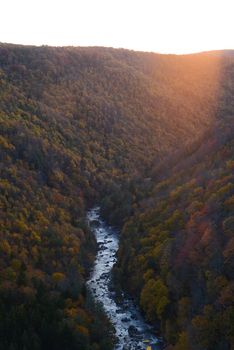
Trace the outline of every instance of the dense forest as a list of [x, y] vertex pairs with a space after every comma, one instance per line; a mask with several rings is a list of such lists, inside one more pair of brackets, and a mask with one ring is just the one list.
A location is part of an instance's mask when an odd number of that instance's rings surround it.
[[116, 283], [123, 284], [139, 303], [147, 319], [161, 329], [169, 346], [177, 349], [229, 349], [233, 338], [233, 167], [234, 56], [232, 52], [213, 52], [186, 56], [164, 55], [103, 48], [74, 48], [30, 47], [0, 44], [0, 303], [0, 349], [21, 350], [44, 349], [112, 349], [114, 340], [113, 331], [100, 306], [95, 304], [85, 285], [85, 280], [92, 265], [97, 246], [85, 219], [86, 209], [95, 204], [101, 205], [102, 214], [108, 221], [122, 229], [118, 264], [115, 269]]
[[221, 126], [217, 129], [209, 130], [202, 139], [185, 152], [177, 154], [172, 158], [168, 159], [165, 167], [157, 168], [152, 171], [152, 178], [150, 188], [146, 197], [136, 206], [134, 215], [125, 223], [122, 232], [120, 249], [118, 255], [118, 264], [115, 268], [116, 279], [137, 299], [147, 319], [158, 327], [160, 321], [160, 329], [166, 338], [166, 342], [175, 346], [167, 349], [183, 350], [190, 349], [212, 349], [219, 350], [232, 349], [234, 342], [234, 309], [233, 305], [234, 285], [234, 238], [233, 234], [234, 224], [234, 124], [226, 126]]

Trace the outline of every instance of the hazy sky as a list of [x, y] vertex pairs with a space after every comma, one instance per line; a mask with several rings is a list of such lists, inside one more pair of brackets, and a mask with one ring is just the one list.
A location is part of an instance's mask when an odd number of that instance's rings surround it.
[[87, 46], [105, 46], [120, 47], [145, 51], [183, 53], [215, 49], [234, 48], [234, 0], [0, 0], [1, 19], [0, 24], [0, 42], [41, 45], [43, 44], [60, 46], [64, 45]]

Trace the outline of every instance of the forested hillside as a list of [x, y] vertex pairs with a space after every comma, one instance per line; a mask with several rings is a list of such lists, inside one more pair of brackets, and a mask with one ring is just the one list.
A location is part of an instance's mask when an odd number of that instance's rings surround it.
[[[162, 320], [162, 328], [171, 344], [190, 337], [190, 330], [182, 326], [178, 313], [179, 300], [189, 298], [188, 304], [198, 308], [186, 318], [192, 323], [195, 317], [202, 317], [204, 307], [218, 300], [222, 288], [228, 288], [223, 300], [231, 294], [231, 276], [232, 250], [230, 208], [231, 175], [232, 171], [230, 133], [233, 114], [233, 54], [221, 52], [184, 56], [162, 55], [101, 48], [73, 48], [29, 47], [0, 44], [0, 292], [0, 349], [83, 349], [112, 349], [112, 337], [111, 327], [99, 307], [94, 305], [83, 283], [94, 258], [96, 246], [85, 220], [86, 209], [93, 204], [101, 204], [103, 215], [112, 223], [119, 226], [134, 213], [134, 220], [130, 219], [124, 226], [118, 271], [119, 278], [123, 280], [125, 272], [134, 287], [130, 291], [138, 297], [149, 321]], [[201, 237], [203, 229], [196, 220], [196, 215], [204, 215], [205, 227], [209, 232], [206, 245], [208, 250], [214, 244], [222, 258], [218, 264], [211, 254], [205, 254], [206, 261], [198, 254], [197, 260], [190, 262], [195, 234], [185, 243], [185, 229], [196, 232], [199, 227]], [[154, 284], [161, 283], [166, 295], [159, 312], [149, 311], [147, 305], [148, 281]], [[222, 287], [211, 299], [204, 281], [205, 268], [210, 274], [210, 280], [220, 277]], [[201, 305], [191, 293], [191, 280], [195, 283], [200, 279], [207, 302]], [[217, 201], [208, 198], [227, 185], [214, 212], [219, 216], [213, 220], [212, 211], [203, 212], [208, 204]], [[139, 265], [138, 259], [142, 259], [141, 270], [147, 277], [144, 283], [135, 267]], [[173, 163], [175, 149], [185, 148], [177, 162]], [[207, 139], [212, 143], [217, 141], [217, 148], [211, 147], [205, 159]], [[210, 128], [215, 131], [215, 136], [210, 132], [207, 137], [201, 136]], [[203, 332], [206, 318], [198, 322]], [[178, 286], [167, 277], [168, 273], [178, 282]], [[171, 265], [177, 269], [174, 273], [167, 271]], [[163, 259], [168, 268], [158, 267]], [[189, 145], [196, 139], [197, 149]], [[183, 261], [185, 271], [179, 272]], [[163, 245], [156, 249], [159, 239]], [[167, 322], [170, 312], [174, 317]], [[127, 254], [132, 259], [125, 262]], [[152, 267], [148, 260], [151, 253]], [[228, 325], [229, 313], [225, 313]], [[200, 146], [203, 152], [197, 152]]]
[[122, 233], [118, 264], [115, 269], [116, 278], [138, 301], [148, 320], [157, 326], [160, 322], [160, 329], [165, 336], [167, 343], [176, 345], [167, 349], [184, 350], [191, 349], [198, 350], [207, 349], [224, 350], [233, 349], [234, 339], [234, 308], [233, 304], [234, 286], [234, 173], [234, 121], [224, 125], [219, 124], [210, 130], [198, 141], [184, 152], [175, 154], [160, 167], [156, 167], [152, 173], [151, 186], [145, 199], [140, 202], [135, 210], [135, 215], [125, 223]]

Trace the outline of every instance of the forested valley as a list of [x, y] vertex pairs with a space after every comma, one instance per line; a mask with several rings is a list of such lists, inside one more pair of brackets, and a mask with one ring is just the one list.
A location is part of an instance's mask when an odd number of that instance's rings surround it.
[[100, 305], [96, 304], [85, 285], [97, 248], [96, 242], [85, 219], [87, 209], [99, 204], [103, 218], [120, 230], [120, 247], [114, 273], [115, 284], [128, 292], [140, 306], [146, 318], [164, 337], [167, 350], [233, 350], [234, 338], [233, 278], [234, 264], [234, 186], [233, 182], [234, 166], [233, 138], [234, 128], [234, 55], [232, 51], [220, 51], [189, 55], [163, 55], [108, 48], [40, 47], [0, 44], [0, 340], [0, 349], [21, 350], [57, 349], [104, 350], [114, 349], [114, 332]]

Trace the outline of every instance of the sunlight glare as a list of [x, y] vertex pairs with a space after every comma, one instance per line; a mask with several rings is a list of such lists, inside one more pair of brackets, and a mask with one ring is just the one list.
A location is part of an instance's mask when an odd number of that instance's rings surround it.
[[1, 3], [0, 41], [4, 42], [25, 44], [62, 46], [66, 45], [83, 46], [104, 46], [119, 47], [144, 51], [152, 51], [166, 53], [185, 53], [215, 49], [234, 48], [233, 34], [234, 30], [233, 12], [234, 4], [233, 0], [105, 0], [8, 0]]

